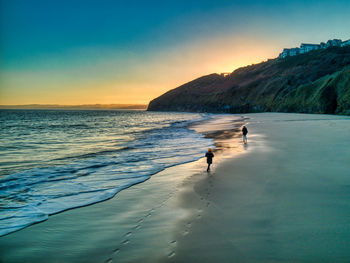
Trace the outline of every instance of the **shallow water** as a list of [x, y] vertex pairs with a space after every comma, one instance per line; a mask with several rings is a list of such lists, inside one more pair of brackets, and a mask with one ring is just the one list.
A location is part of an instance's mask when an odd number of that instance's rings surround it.
[[0, 115], [0, 125], [1, 135], [0, 142], [2, 146], [0, 164], [0, 236], [23, 228], [36, 222], [46, 220], [48, 216], [68, 209], [84, 206], [105, 200], [110, 198], [120, 191], [130, 186], [147, 180], [151, 175], [171, 166], [196, 160], [200, 158], [206, 148], [213, 145], [213, 141], [187, 128], [189, 123], [210, 118], [209, 114], [175, 113], [156, 113], [140, 111], [67, 111], [39, 110], [1, 110]]
[[[248, 129], [248, 146], [242, 146], [241, 137], [234, 137], [229, 152], [241, 149], [242, 153], [224, 159], [225, 152], [216, 153], [211, 174], [205, 173], [205, 159], [169, 168], [151, 177], [147, 182], [136, 185], [118, 194], [108, 201], [58, 214], [44, 222], [0, 238], [0, 261], [10, 262], [197, 262], [348, 262], [350, 257], [349, 203], [350, 117], [340, 116], [265, 113], [267, 114], [244, 114]], [[222, 119], [207, 121], [217, 128]], [[235, 115], [241, 120], [241, 115]]]

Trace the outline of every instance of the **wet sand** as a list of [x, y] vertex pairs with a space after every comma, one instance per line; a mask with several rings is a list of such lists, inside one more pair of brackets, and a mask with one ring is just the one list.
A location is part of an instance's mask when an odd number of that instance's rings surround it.
[[[69, 211], [50, 217], [47, 221], [0, 238], [0, 262], [286, 262], [348, 262], [350, 258], [350, 190], [350, 117], [337, 116], [290, 114], [245, 114], [243, 119], [238, 115], [215, 120], [208, 124], [191, 127], [209, 136], [216, 134], [216, 147], [213, 168], [210, 173], [205, 172], [206, 166], [204, 158], [199, 161], [169, 168], [155, 175], [148, 181], [125, 190], [112, 199], [101, 203]], [[248, 132], [248, 145], [242, 145], [241, 139], [232, 126], [235, 121], [238, 126], [247, 122]]]
[[[204, 158], [198, 161], [169, 168], [153, 176], [147, 181], [122, 191], [110, 200], [89, 206], [71, 210], [50, 217], [47, 221], [31, 226], [19, 231], [0, 238], [0, 262], [151, 262], [157, 262], [165, 258], [171, 258], [177, 245], [175, 237], [177, 231], [178, 224], [190, 216], [191, 211], [181, 207], [180, 198], [188, 190], [187, 186], [194, 186], [198, 181], [202, 180], [207, 176], [206, 169], [206, 163]], [[224, 115], [215, 119], [215, 130], [211, 122], [206, 122], [198, 124], [192, 128], [205, 130], [206, 136], [212, 136], [212, 132], [231, 130], [238, 125], [233, 121], [241, 117]], [[239, 147], [237, 143], [224, 141], [230, 140], [230, 136], [222, 136], [216, 142], [218, 151], [220, 147], [218, 143], [225, 143], [227, 147]], [[214, 169], [218, 162], [213, 165]], [[186, 231], [184, 228], [179, 231]], [[207, 149], [203, 149], [203, 154]]]
[[[246, 153], [224, 161], [204, 180], [197, 182], [193, 188], [181, 196], [182, 207], [193, 211], [193, 215], [179, 225], [176, 238], [177, 246], [173, 258], [164, 258], [162, 262], [349, 262], [350, 258], [350, 171], [350, 117], [319, 115], [285, 114], [249, 114], [248, 126], [249, 132]], [[198, 197], [205, 200], [206, 205], [201, 207]], [[181, 232], [187, 225], [187, 233]]]

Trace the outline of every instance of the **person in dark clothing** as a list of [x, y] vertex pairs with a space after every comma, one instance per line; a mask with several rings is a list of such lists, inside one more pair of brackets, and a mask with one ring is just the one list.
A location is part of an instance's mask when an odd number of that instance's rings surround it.
[[207, 159], [208, 168], [207, 166], [207, 171], [208, 173], [210, 169], [210, 165], [212, 164], [212, 159], [214, 156], [213, 152], [212, 154], [212, 149], [210, 148], [209, 147], [208, 151], [205, 156]]
[[243, 126], [242, 130], [243, 136], [243, 141], [246, 145], [247, 141], [247, 137], [248, 129], [247, 130], [246, 126]]

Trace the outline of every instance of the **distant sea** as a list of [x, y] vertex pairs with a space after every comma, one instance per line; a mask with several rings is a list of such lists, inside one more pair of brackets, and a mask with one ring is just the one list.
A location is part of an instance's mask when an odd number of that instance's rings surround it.
[[211, 118], [209, 114], [156, 112], [117, 110], [0, 110], [1, 149], [0, 154], [0, 236], [16, 231], [34, 223], [46, 220], [49, 215], [109, 199], [125, 188], [145, 181], [152, 175], [168, 167], [196, 160], [203, 156], [203, 152], [214, 143], [211, 140], [187, 128], [190, 123]]

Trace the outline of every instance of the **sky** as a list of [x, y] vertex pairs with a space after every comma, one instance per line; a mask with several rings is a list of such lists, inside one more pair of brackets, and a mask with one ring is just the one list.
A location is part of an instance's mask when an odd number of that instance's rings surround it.
[[317, 43], [335, 38], [346, 40], [350, 38], [350, 1], [346, 0], [272, 1], [244, 0], [165, 0], [159, 1], [109, 0], [0, 0], [0, 105], [36, 104], [147, 104], [151, 100], [169, 90], [201, 76], [213, 73], [231, 72], [237, 68], [277, 57], [283, 48], [297, 47], [302, 43]]

